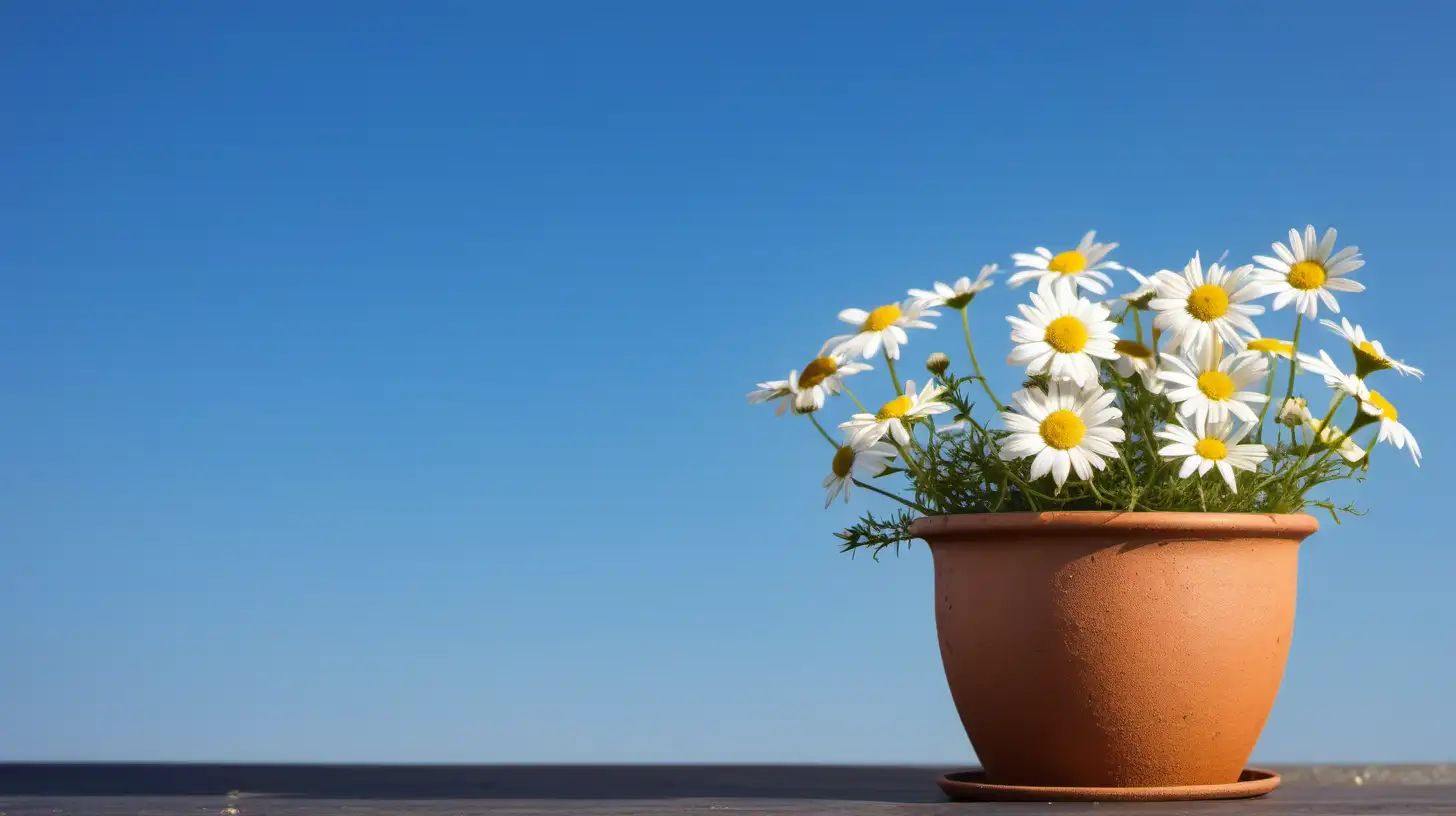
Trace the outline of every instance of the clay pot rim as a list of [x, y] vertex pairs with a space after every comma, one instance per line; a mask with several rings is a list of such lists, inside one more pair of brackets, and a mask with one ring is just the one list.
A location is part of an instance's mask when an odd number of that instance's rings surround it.
[[1052, 537], [1066, 535], [1082, 535], [1095, 530], [1127, 532], [1186, 533], [1202, 538], [1257, 537], [1301, 541], [1318, 530], [1318, 519], [1306, 513], [1279, 514], [1140, 511], [1049, 511], [1035, 512], [960, 514], [921, 517], [912, 522], [909, 532], [919, 538], [950, 536], [972, 536], [1013, 532], [1024, 537]]

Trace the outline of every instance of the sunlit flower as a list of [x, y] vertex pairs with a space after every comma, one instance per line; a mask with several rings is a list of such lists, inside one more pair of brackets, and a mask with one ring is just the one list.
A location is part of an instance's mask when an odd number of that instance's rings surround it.
[[1011, 399], [1020, 412], [1008, 410], [1002, 413], [1003, 421], [1011, 433], [1000, 442], [999, 457], [1007, 461], [1035, 456], [1029, 473], [1032, 479], [1038, 479], [1050, 472], [1057, 486], [1064, 484], [1072, 471], [1081, 479], [1090, 479], [1093, 471], [1106, 468], [1105, 458], [1119, 458], [1119, 453], [1113, 443], [1124, 441], [1121, 412], [1112, 404], [1117, 393], [1104, 391], [1095, 381], [1083, 389], [1070, 383], [1053, 381], [1045, 392], [1037, 388], [1018, 390]]
[[1232, 492], [1238, 493], [1234, 470], [1254, 471], [1268, 455], [1268, 449], [1262, 444], [1241, 442], [1256, 425], [1244, 424], [1236, 430], [1231, 419], [1215, 422], [1194, 422], [1187, 425], [1181, 417], [1178, 424], [1167, 426], [1154, 435], [1171, 443], [1159, 450], [1159, 454], [1169, 459], [1184, 458], [1178, 474], [1179, 478], [1187, 478], [1196, 470], [1200, 478], [1211, 469], [1217, 469]]
[[759, 390], [748, 393], [749, 404], [771, 401], [791, 396], [792, 400], [780, 404], [777, 413], [781, 416], [791, 403], [796, 414], [810, 413], [822, 409], [827, 395], [838, 394], [843, 390], [843, 377], [870, 370], [872, 366], [862, 363], [848, 362], [842, 354], [832, 354], [816, 358], [808, 363], [802, 372], [792, 371], [786, 380], [759, 383]]
[[1246, 347], [1248, 351], [1262, 353], [1274, 358], [1293, 359], [1294, 348], [1291, 342], [1270, 338], [1256, 338], [1248, 341]]
[[1379, 342], [1368, 339], [1360, 325], [1352, 325], [1348, 319], [1342, 317], [1339, 325], [1328, 319], [1321, 320], [1321, 324], [1338, 334], [1349, 342], [1356, 360], [1356, 374], [1362, 379], [1376, 371], [1392, 369], [1403, 375], [1411, 375], [1421, 379], [1424, 375], [1421, 370], [1389, 357]]
[[1018, 270], [1007, 281], [1014, 288], [1030, 281], [1055, 282], [1072, 292], [1079, 286], [1097, 295], [1105, 294], [1112, 281], [1105, 271], [1122, 269], [1121, 264], [1103, 259], [1107, 254], [1117, 247], [1117, 243], [1094, 243], [1095, 231], [1088, 231], [1076, 248], [1055, 255], [1045, 247], [1036, 247], [1034, 253], [1014, 253], [1012, 257]]
[[875, 414], [857, 413], [838, 427], [845, 432], [851, 444], [858, 447], [864, 447], [880, 440], [888, 433], [900, 445], [909, 445], [911, 438], [908, 423], [916, 419], [931, 416], [952, 410], [954, 406], [938, 400], [946, 389], [929, 382], [917, 395], [914, 381], [906, 381], [905, 393], [888, 402]]
[[1365, 457], [1365, 450], [1353, 442], [1348, 433], [1333, 424], [1323, 425], [1321, 420], [1311, 417], [1304, 425], [1310, 432], [1315, 433], [1320, 443], [1326, 447], [1332, 446], [1337, 438], [1341, 441], [1337, 451], [1343, 458], [1350, 462], [1356, 462]]
[[1118, 355], [1115, 364], [1115, 368], [1119, 375], [1125, 378], [1130, 378], [1135, 374], [1139, 376], [1145, 388], [1151, 393], [1162, 393], [1164, 385], [1159, 373], [1156, 356], [1152, 349], [1143, 343], [1131, 340], [1116, 340], [1114, 348]]
[[1070, 379], [1080, 386], [1097, 380], [1097, 364], [1092, 358], [1116, 359], [1114, 323], [1107, 319], [1110, 311], [1104, 306], [1076, 296], [1070, 287], [1058, 286], [1045, 280], [1031, 296], [1032, 305], [1018, 304], [1024, 318], [1007, 317], [1013, 328], [1011, 338], [1016, 345], [1006, 360], [1011, 365], [1025, 365], [1028, 375], [1047, 374], [1054, 380]]
[[1362, 400], [1360, 406], [1362, 413], [1378, 418], [1377, 442], [1388, 442], [1398, 449], [1404, 449], [1408, 443], [1414, 463], [1420, 465], [1421, 452], [1415, 439], [1406, 427], [1398, 421], [1398, 411], [1379, 391], [1370, 390], [1366, 399]]
[[1168, 350], [1175, 352], [1183, 348], [1200, 349], [1218, 336], [1233, 349], [1242, 350], [1248, 342], [1243, 335], [1257, 338], [1260, 332], [1250, 317], [1263, 313], [1265, 307], [1248, 303], [1263, 294], [1261, 286], [1252, 274], [1252, 265], [1230, 270], [1217, 263], [1211, 264], [1205, 277], [1200, 257], [1197, 252], [1181, 273], [1163, 269], [1152, 279], [1159, 292], [1149, 305], [1157, 314], [1153, 326], [1169, 334]]
[[1299, 365], [1307, 371], [1322, 376], [1327, 386], [1358, 399], [1365, 399], [1370, 390], [1357, 375], [1343, 372], [1333, 361], [1326, 351], [1320, 349], [1318, 357], [1303, 353], [1297, 355]]
[[1301, 397], [1290, 397], [1282, 404], [1277, 417], [1279, 424], [1292, 428], [1306, 424], [1314, 419], [1308, 408], [1307, 400]]
[[931, 308], [945, 306], [956, 309], [965, 309], [978, 293], [994, 285], [990, 277], [997, 272], [998, 267], [995, 263], [982, 266], [978, 276], [974, 282], [968, 277], [963, 277], [956, 281], [953, 286], [938, 282], [934, 284], [933, 291], [915, 289], [909, 290], [908, 294], [923, 308]]
[[1331, 227], [1317, 243], [1315, 228], [1308, 224], [1302, 237], [1294, 228], [1289, 231], [1290, 246], [1277, 242], [1271, 246], [1278, 257], [1254, 256], [1254, 260], [1260, 264], [1259, 277], [1268, 283], [1263, 294], [1275, 294], [1273, 309], [1278, 310], [1293, 302], [1297, 311], [1311, 318], [1316, 317], [1321, 300], [1331, 311], [1339, 313], [1339, 306], [1332, 292], [1359, 292], [1364, 290], [1363, 284], [1343, 277], [1363, 267], [1364, 261], [1359, 258], [1358, 247], [1350, 246], [1331, 256], [1336, 238], [1336, 230]]
[[872, 478], [883, 472], [890, 459], [896, 455], [895, 449], [887, 443], [877, 442], [857, 449], [851, 442], [837, 449], [831, 464], [831, 474], [822, 482], [826, 492], [825, 508], [829, 507], [837, 496], [842, 492], [845, 504], [849, 502], [853, 479], [857, 476], [866, 476]]
[[1257, 385], [1267, 376], [1269, 363], [1263, 356], [1246, 352], [1231, 354], [1218, 359], [1218, 343], [1211, 343], [1196, 351], [1185, 350], [1181, 357], [1166, 353], [1161, 355], [1166, 364], [1159, 376], [1169, 384], [1167, 397], [1178, 405], [1179, 415], [1192, 418], [1195, 424], [1204, 422], [1219, 423], [1233, 415], [1246, 422], [1257, 422], [1258, 416], [1251, 404], [1267, 403], [1268, 397], [1257, 390]]
[[913, 300], [907, 300], [902, 303], [885, 305], [868, 312], [852, 308], [841, 311], [838, 316], [839, 320], [859, 327], [856, 333], [836, 336], [829, 339], [821, 351], [821, 356], [830, 351], [853, 357], [871, 358], [878, 354], [882, 345], [889, 359], [899, 359], [899, 346], [908, 342], [906, 328], [935, 329], [934, 325], [920, 318], [925, 317], [938, 317], [939, 313], [925, 309]]

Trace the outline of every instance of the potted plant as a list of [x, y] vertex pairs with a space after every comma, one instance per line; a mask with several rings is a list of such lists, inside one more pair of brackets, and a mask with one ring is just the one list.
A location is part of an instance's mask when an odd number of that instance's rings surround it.
[[[1203, 264], [1197, 253], [1181, 268], [1145, 277], [1109, 259], [1116, 244], [1097, 243], [1091, 231], [1073, 249], [1016, 254], [1009, 286], [1035, 288], [1011, 318], [1009, 364], [1026, 369], [1022, 387], [1003, 402], [983, 375], [972, 339], [970, 307], [993, 282], [997, 266], [875, 309], [840, 312], [852, 332], [831, 338], [813, 360], [784, 380], [761, 383], [749, 403], [780, 402], [779, 412], [807, 418], [831, 447], [825, 505], [859, 487], [897, 503], [889, 514], [869, 512], [839, 535], [847, 552], [878, 552], [919, 538], [928, 542], [934, 561], [937, 629], [949, 688], [983, 770], [941, 778], [941, 787], [959, 799], [1187, 799], [1257, 796], [1278, 786], [1277, 775], [1244, 767], [1278, 693], [1292, 634], [1299, 544], [1318, 527], [1306, 510], [1320, 507], [1335, 519], [1353, 508], [1309, 495], [1321, 484], [1366, 476], [1374, 446], [1385, 441], [1419, 459], [1419, 448], [1388, 397], [1370, 387], [1374, 376], [1420, 375], [1347, 320], [1319, 320], [1350, 349], [1348, 372], [1328, 352], [1301, 352], [1303, 324], [1339, 310], [1338, 298], [1364, 289], [1348, 275], [1364, 265], [1355, 246], [1336, 251], [1334, 229], [1319, 237], [1311, 225], [1247, 265]], [[946, 354], [930, 354], [923, 388], [895, 370], [910, 335], [947, 311], [960, 318], [969, 369], [954, 372]], [[849, 384], [882, 358], [895, 391], [886, 401], [862, 401]], [[1253, 320], [1271, 308], [1294, 310], [1289, 341], [1263, 336]], [[1321, 376], [1330, 404], [1316, 415], [1294, 388], [1300, 371]], [[858, 409], [832, 433], [820, 418], [841, 395]], [[1109, 297], [1114, 271], [1131, 277], [1132, 291]]]

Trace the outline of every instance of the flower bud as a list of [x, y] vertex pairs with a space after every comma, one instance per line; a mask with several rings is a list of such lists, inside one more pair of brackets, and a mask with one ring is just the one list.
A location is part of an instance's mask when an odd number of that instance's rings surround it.
[[930, 373], [938, 377], [943, 377], [950, 365], [950, 360], [947, 355], [937, 352], [932, 354], [927, 358], [925, 366]]

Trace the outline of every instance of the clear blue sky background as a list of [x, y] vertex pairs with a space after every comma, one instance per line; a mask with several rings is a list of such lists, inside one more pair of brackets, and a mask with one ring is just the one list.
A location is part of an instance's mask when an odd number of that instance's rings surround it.
[[[1256, 756], [1268, 760], [1456, 760], [1456, 550], [1447, 520], [1453, 472], [1450, 363], [1452, 7], [1441, 3], [1012, 4], [750, 3], [10, 3], [0, 14], [0, 758], [544, 761], [972, 761], [944, 685], [933, 627], [930, 562], [923, 545], [879, 563], [838, 554], [832, 534], [864, 507], [821, 509], [827, 449], [806, 424], [744, 403], [755, 381], [784, 376], [839, 330], [838, 309], [873, 306], [1040, 244], [1066, 246], [1091, 227], [1141, 270], [1181, 265], [1195, 249], [1245, 260], [1298, 224], [1333, 225], [1365, 251], [1367, 292], [1341, 301], [1396, 354], [1429, 372], [1424, 383], [1387, 374], [1385, 386], [1427, 453], [1423, 469], [1387, 447], [1356, 497], [1370, 515], [1320, 532], [1304, 549], [1297, 630], [1283, 692]], [[1005, 315], [1025, 293], [996, 288], [974, 313], [997, 386], [1010, 389]], [[911, 337], [908, 360], [958, 345], [950, 326]], [[1264, 329], [1287, 334], [1288, 310]]]

